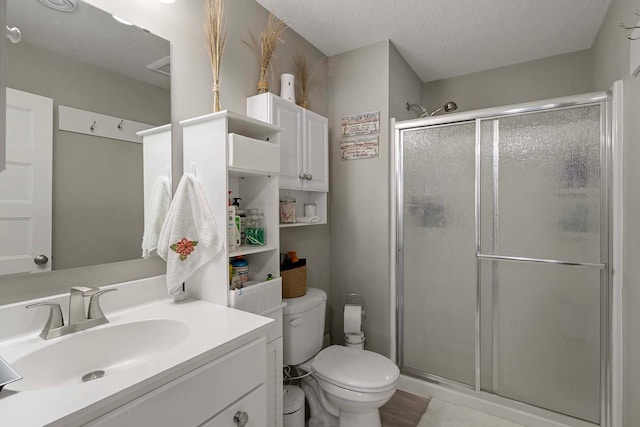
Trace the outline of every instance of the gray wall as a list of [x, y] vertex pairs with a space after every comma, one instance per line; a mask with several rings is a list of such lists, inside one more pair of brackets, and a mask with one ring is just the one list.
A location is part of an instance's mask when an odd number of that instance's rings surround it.
[[636, 164], [640, 156], [640, 148], [638, 141], [640, 134], [640, 122], [637, 115], [640, 110], [640, 79], [631, 77], [629, 73], [629, 48], [630, 42], [624, 37], [625, 33], [616, 24], [623, 22], [635, 26], [638, 18], [631, 12], [638, 6], [632, 0], [613, 0], [592, 49], [593, 90], [607, 90], [615, 80], [623, 79], [624, 91], [624, 135], [623, 162], [624, 176], [623, 180], [624, 196], [623, 214], [624, 218], [623, 280], [622, 298], [623, 304], [623, 379], [624, 395], [623, 410], [625, 427], [637, 426], [640, 415], [640, 329], [640, 313], [637, 308], [640, 303], [640, 290], [637, 285], [640, 280], [640, 266], [637, 261], [640, 254], [640, 229], [637, 222], [640, 217], [640, 188], [637, 184], [640, 179], [640, 172]]
[[[388, 221], [389, 199], [388, 190], [389, 140], [389, 41], [384, 41], [330, 58], [329, 71], [329, 130], [331, 167], [330, 171], [331, 291], [329, 298], [332, 318], [332, 340], [336, 343], [343, 343], [343, 327], [342, 310], [346, 295], [353, 292], [363, 295], [367, 314], [364, 324], [367, 339], [366, 344], [367, 349], [388, 355], [389, 341], [389, 244]], [[379, 158], [345, 161], [340, 159], [341, 121], [342, 116], [372, 111], [380, 111]]]
[[406, 110], [406, 103], [422, 103], [422, 89], [423, 83], [398, 51], [394, 45], [390, 42], [389, 57], [389, 111], [390, 117], [400, 120], [415, 119], [415, 113]]
[[[200, 0], [188, 0], [167, 4], [146, 0], [87, 0], [88, 3], [135, 23], [170, 41], [172, 46], [172, 100], [171, 111], [172, 123], [174, 176], [182, 175], [182, 136], [178, 121], [212, 112], [211, 79], [209, 62], [203, 47], [202, 19], [204, 2]], [[258, 76], [257, 63], [253, 53], [241, 40], [249, 40], [248, 31], [249, 27], [256, 35], [264, 26], [269, 14], [253, 0], [235, 0], [225, 2], [225, 11], [228, 39], [222, 62], [221, 79], [221, 108], [246, 113], [245, 98], [254, 94]], [[66, 270], [59, 272], [2, 280], [0, 284], [0, 299], [3, 303], [61, 292], [74, 285], [100, 285], [156, 275], [164, 273], [164, 263], [156, 259], [127, 262], [92, 268]], [[273, 64], [275, 77], [270, 87], [271, 92], [279, 93], [279, 73], [292, 70], [291, 54], [301, 48], [309, 57], [312, 63], [325, 58], [318, 50], [290, 29], [283, 37], [285, 44], [279, 48]], [[303, 246], [302, 254], [313, 260], [313, 277], [319, 277], [318, 282], [328, 281], [328, 226], [307, 231], [296, 232], [295, 237], [302, 239], [309, 234], [309, 240], [320, 240], [320, 244]], [[311, 109], [326, 116], [328, 111], [327, 90], [327, 70], [321, 67], [319, 77], [320, 87], [310, 94]]]
[[140, 257], [140, 245], [143, 228], [142, 145], [128, 142], [61, 131], [57, 127], [58, 105], [64, 105], [160, 126], [170, 122], [170, 93], [165, 89], [151, 85], [78, 61], [74, 61], [38, 47], [22, 42], [7, 47], [6, 86], [12, 88], [52, 98], [54, 106], [53, 160], [53, 209], [52, 268], [56, 270], [135, 259]]
[[467, 111], [576, 94], [591, 92], [591, 57], [589, 49], [578, 52], [541, 59], [451, 78], [424, 83], [422, 101], [429, 112], [449, 101], [457, 102], [458, 111]]

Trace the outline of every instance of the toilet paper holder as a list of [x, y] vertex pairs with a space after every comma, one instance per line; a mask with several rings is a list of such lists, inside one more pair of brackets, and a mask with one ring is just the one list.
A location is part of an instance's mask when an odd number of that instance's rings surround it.
[[351, 293], [346, 296], [345, 301], [345, 305], [358, 305], [362, 307], [361, 314], [362, 312], [362, 317], [365, 318], [366, 317], [364, 307], [364, 300], [362, 296], [356, 293]]

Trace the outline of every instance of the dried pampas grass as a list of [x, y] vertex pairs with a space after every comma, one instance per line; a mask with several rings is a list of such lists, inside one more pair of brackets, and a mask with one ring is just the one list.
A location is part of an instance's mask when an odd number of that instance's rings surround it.
[[308, 96], [311, 89], [319, 83], [316, 73], [317, 70], [322, 61], [318, 62], [313, 68], [306, 56], [303, 52], [296, 52], [293, 58], [295, 69], [296, 83], [299, 87], [297, 105], [307, 109], [310, 107]]
[[270, 67], [271, 61], [275, 56], [276, 49], [279, 43], [283, 43], [281, 36], [287, 27], [285, 23], [270, 13], [266, 28], [262, 32], [258, 41], [250, 31], [251, 42], [242, 41], [247, 45], [256, 53], [260, 68], [260, 76], [257, 88], [259, 94], [268, 92], [268, 71]]
[[204, 25], [205, 43], [205, 47], [211, 63], [213, 83], [212, 89], [214, 100], [214, 112], [220, 111], [220, 103], [219, 99], [220, 85], [220, 67], [222, 56], [226, 42], [227, 33], [224, 29], [224, 0], [207, 0], [205, 13], [206, 17]]

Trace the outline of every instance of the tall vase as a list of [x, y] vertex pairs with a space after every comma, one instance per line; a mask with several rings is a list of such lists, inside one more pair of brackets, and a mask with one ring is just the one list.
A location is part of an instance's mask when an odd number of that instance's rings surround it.
[[295, 95], [294, 84], [295, 76], [292, 74], [285, 74], [287, 73], [281, 75], [281, 86], [280, 97], [290, 102], [295, 103]]
[[266, 76], [267, 76], [267, 72], [266, 68], [262, 68], [260, 73], [260, 77], [257, 88], [257, 93], [260, 94], [267, 93], [269, 89], [269, 85]]
[[214, 103], [213, 107], [213, 111], [218, 113], [221, 109], [220, 102], [219, 97], [220, 99], [219, 93], [220, 89], [219, 84], [219, 80], [214, 80], [213, 87], [213, 103]]

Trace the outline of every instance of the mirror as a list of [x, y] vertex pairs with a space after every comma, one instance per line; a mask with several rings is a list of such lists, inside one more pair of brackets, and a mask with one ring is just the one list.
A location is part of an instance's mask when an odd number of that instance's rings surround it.
[[[7, 170], [0, 175], [0, 232], [5, 246], [0, 243], [0, 275], [67, 269], [141, 258], [144, 222], [143, 157], [142, 139], [135, 131], [164, 125], [171, 122], [169, 63], [170, 53], [169, 42], [81, 1], [65, 2], [42, 0], [7, 0], [7, 26], [20, 28], [22, 39], [18, 44], [7, 43], [5, 63], [7, 94]], [[21, 203], [38, 197], [51, 192], [49, 207], [49, 221], [36, 223], [29, 212], [23, 212]], [[50, 128], [49, 148], [42, 148], [34, 142]], [[32, 249], [42, 244], [41, 238], [51, 235], [50, 252]], [[71, 11], [56, 10], [66, 3], [78, 5]], [[15, 148], [16, 141], [36, 149]], [[125, 134], [139, 139], [136, 143], [124, 139]], [[34, 216], [47, 207], [33, 207]]]

